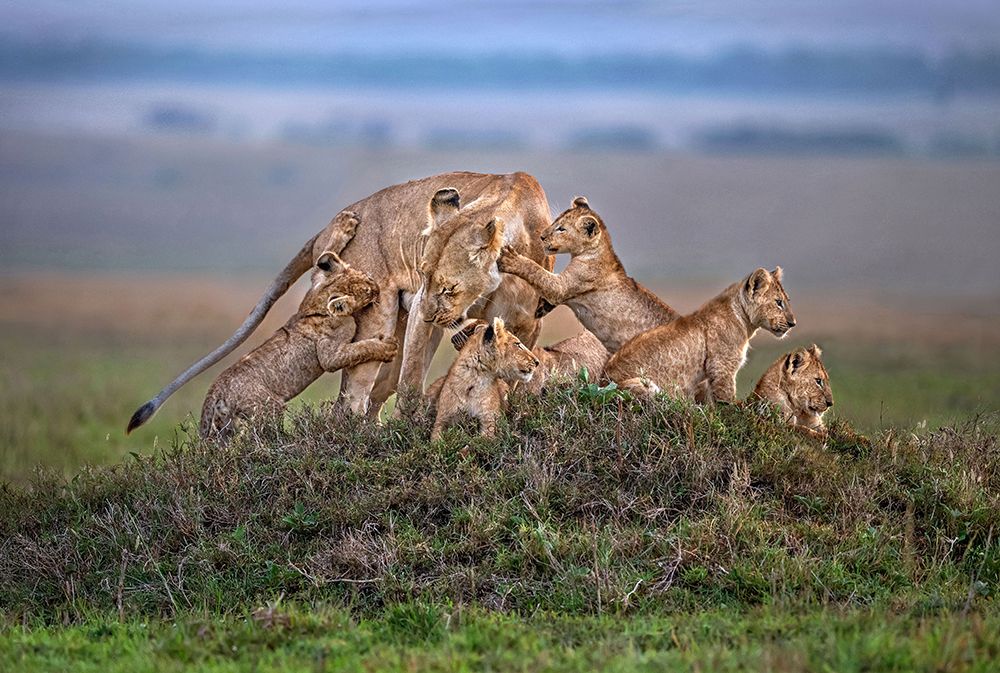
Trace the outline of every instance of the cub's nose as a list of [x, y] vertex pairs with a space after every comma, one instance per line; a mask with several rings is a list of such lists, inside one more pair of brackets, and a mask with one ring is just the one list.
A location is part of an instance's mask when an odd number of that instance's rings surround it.
[[797, 323], [796, 322], [794, 318], [790, 318], [787, 320], [787, 324], [789, 329], [795, 327]]
[[830, 408], [834, 406], [834, 402], [832, 398], [827, 400], [826, 401], [827, 407]]

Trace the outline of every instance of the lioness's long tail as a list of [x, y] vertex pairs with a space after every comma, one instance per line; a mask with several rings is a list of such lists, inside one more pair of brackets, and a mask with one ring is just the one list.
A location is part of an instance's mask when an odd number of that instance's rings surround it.
[[316, 235], [297, 254], [277, 276], [240, 327], [226, 341], [213, 351], [192, 365], [177, 377], [154, 397], [136, 410], [129, 421], [126, 431], [127, 434], [147, 422], [156, 412], [169, 396], [193, 378], [220, 361], [246, 340], [261, 323], [271, 307], [289, 288], [300, 277], [312, 267], [312, 252], [314, 244], [320, 234]]

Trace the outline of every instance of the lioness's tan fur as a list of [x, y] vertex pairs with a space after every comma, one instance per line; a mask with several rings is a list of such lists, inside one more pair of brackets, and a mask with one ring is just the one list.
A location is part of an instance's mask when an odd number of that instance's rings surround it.
[[614, 250], [604, 221], [590, 206], [585, 197], [577, 197], [570, 208], [562, 213], [540, 236], [546, 254], [571, 254], [571, 261], [561, 273], [556, 274], [509, 248], [503, 249], [499, 261], [499, 270], [526, 279], [551, 305], [567, 304], [587, 330], [593, 333], [609, 352], [615, 352], [628, 340], [654, 327], [670, 322], [678, 317], [678, 313], [627, 274]]
[[808, 348], [799, 348], [778, 358], [763, 374], [750, 398], [764, 400], [778, 407], [785, 422], [808, 436], [820, 438], [827, 434], [822, 416], [834, 403], [828, 375], [821, 358], [822, 350], [814, 344]]
[[331, 372], [372, 360], [389, 361], [396, 356], [397, 344], [394, 338], [383, 340], [372, 338], [351, 343], [357, 326], [352, 315], [375, 302], [379, 293], [378, 287], [367, 273], [338, 264], [333, 253], [320, 257], [311, 287], [296, 314], [270, 338], [220, 374], [209, 389], [203, 405], [200, 429], [202, 437], [225, 438], [232, 434], [238, 421], [279, 417], [287, 402], [299, 394], [325, 372]]
[[760, 267], [741, 282], [732, 285], [693, 313], [643, 333], [629, 341], [611, 357], [605, 369], [605, 375], [623, 387], [643, 395], [660, 390], [679, 396], [694, 398], [706, 389], [713, 401], [734, 402], [736, 398], [736, 374], [745, 362], [749, 341], [760, 327], [782, 337], [795, 323], [787, 295], [781, 283], [782, 272], [779, 266], [772, 273]]
[[436, 416], [431, 438], [438, 439], [446, 428], [464, 414], [477, 418], [482, 436], [495, 435], [497, 420], [505, 408], [509, 382], [529, 381], [539, 364], [538, 360], [514, 334], [507, 330], [502, 319], [494, 318], [490, 324], [479, 324], [465, 343], [446, 375], [432, 384], [427, 395], [436, 408]]

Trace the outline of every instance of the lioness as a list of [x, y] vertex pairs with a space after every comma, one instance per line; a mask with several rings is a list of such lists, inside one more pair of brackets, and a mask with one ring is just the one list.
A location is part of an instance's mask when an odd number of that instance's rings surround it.
[[821, 359], [822, 350], [815, 344], [807, 348], [800, 348], [783, 356], [774, 362], [764, 373], [757, 384], [751, 398], [762, 399], [777, 406], [786, 422], [807, 436], [822, 438], [826, 433], [822, 416], [834, 403], [827, 371]]
[[[458, 316], [484, 317], [504, 316], [510, 329], [532, 346], [540, 328], [534, 314], [539, 294], [522, 279], [497, 273], [494, 254], [474, 254], [489, 224], [500, 218], [504, 223], [500, 241], [541, 264], [552, 264], [543, 251], [538, 236], [551, 218], [545, 194], [536, 180], [525, 172], [502, 175], [453, 172], [388, 187], [347, 207], [361, 218], [357, 234], [341, 254], [345, 262], [369, 272], [381, 290], [377, 303], [357, 317], [359, 340], [385, 334], [405, 335], [401, 351], [391, 365], [371, 362], [344, 369], [340, 398], [356, 412], [377, 411], [400, 382], [422, 389], [426, 369], [440, 336], [439, 327], [449, 327]], [[147, 421], [173, 392], [237, 348], [258, 326], [276, 300], [328, 249], [336, 249], [329, 241], [339, 230], [335, 220], [306, 244], [274, 280], [246, 320], [226, 342], [187, 369], [135, 413], [130, 430]], [[446, 306], [433, 300], [444, 288], [451, 292]], [[431, 208], [430, 227], [428, 208], [435, 194], [447, 190]], [[461, 208], [457, 193], [468, 204]]]
[[606, 227], [602, 219], [590, 206], [585, 197], [576, 197], [570, 208], [561, 214], [539, 237], [547, 254], [571, 254], [571, 260], [565, 269], [557, 275], [510, 248], [503, 249], [499, 261], [499, 270], [526, 279], [551, 304], [567, 304], [587, 330], [593, 333], [609, 352], [615, 352], [628, 340], [654, 327], [670, 322], [678, 317], [678, 313], [627, 274], [614, 250]]
[[502, 318], [494, 318], [492, 322], [478, 324], [465, 342], [447, 374], [433, 383], [427, 395], [436, 408], [436, 416], [431, 436], [432, 440], [440, 438], [444, 430], [464, 413], [479, 420], [481, 435], [491, 436], [495, 435], [497, 421], [504, 408], [508, 391], [508, 382], [529, 381], [540, 362], [513, 333], [507, 330]]
[[343, 264], [335, 253], [327, 252], [319, 258], [313, 276], [313, 282], [296, 314], [270, 338], [220, 374], [207, 393], [203, 406], [200, 427], [201, 437], [227, 438], [234, 431], [237, 420], [280, 416], [287, 402], [299, 394], [325, 372], [335, 372], [343, 368], [371, 361], [390, 361], [396, 356], [397, 344], [394, 338], [382, 339], [372, 338], [352, 342], [357, 327], [353, 315], [378, 299], [379, 288], [368, 274]]
[[742, 281], [732, 285], [693, 313], [643, 333], [631, 340], [611, 357], [605, 369], [605, 375], [623, 387], [641, 395], [662, 390], [678, 395], [694, 398], [704, 391], [711, 400], [730, 403], [736, 400], [736, 374], [745, 362], [750, 340], [759, 328], [764, 328], [781, 338], [796, 324], [787, 295], [781, 283], [782, 271], [778, 266], [772, 273], [760, 267]]

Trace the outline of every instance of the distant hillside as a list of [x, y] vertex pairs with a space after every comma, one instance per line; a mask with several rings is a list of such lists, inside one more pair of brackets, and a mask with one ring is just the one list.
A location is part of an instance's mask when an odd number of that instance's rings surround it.
[[417, 87], [476, 89], [623, 89], [656, 92], [732, 92], [875, 96], [919, 94], [945, 100], [956, 94], [1000, 94], [1000, 52], [993, 50], [969, 51], [955, 50], [940, 58], [915, 49], [840, 48], [799, 47], [768, 50], [756, 47], [735, 47], [700, 56], [669, 53], [601, 53], [590, 56], [558, 55], [543, 50], [478, 54], [415, 52], [310, 54], [281, 52], [215, 51], [92, 42], [77, 44], [25, 43], [8, 40], [0, 44], [0, 79], [11, 81], [93, 81], [131, 79], [190, 82], [256, 84], [280, 86], [404, 88]]

